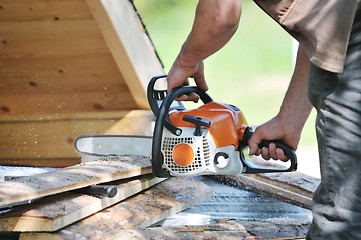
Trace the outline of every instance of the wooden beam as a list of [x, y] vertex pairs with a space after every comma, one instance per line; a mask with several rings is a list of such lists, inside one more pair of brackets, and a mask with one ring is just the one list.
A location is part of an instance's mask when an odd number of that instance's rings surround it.
[[23, 177], [6, 182], [0, 183], [0, 209], [11, 205], [22, 203], [29, 203], [35, 199], [59, 193], [81, 188], [96, 184], [147, 174], [152, 172], [149, 159], [141, 156], [132, 156], [124, 157], [119, 156], [115, 157], [109, 157], [103, 160], [99, 160], [78, 165], [51, 172], [43, 173], [31, 176]]
[[18, 232], [52, 232], [64, 227], [104, 209], [125, 199], [164, 180], [166, 179], [155, 178], [152, 174], [135, 179], [120, 180], [111, 183], [117, 187], [118, 192], [113, 198], [109, 198], [100, 196], [92, 196], [76, 192], [62, 193], [61, 195], [51, 196], [37, 201], [30, 205], [19, 206], [4, 214], [0, 215], [0, 231], [4, 231], [9, 232], [13, 231]]
[[113, 234], [117, 235], [117, 232], [123, 229], [140, 228], [146, 227], [193, 205], [201, 202], [212, 196], [212, 189], [205, 184], [189, 178], [181, 177], [174, 177], [162, 182], [140, 194], [130, 198], [126, 201], [122, 202], [85, 219], [53, 233], [22, 233], [20, 239], [24, 240], [43, 239], [51, 240], [56, 239], [89, 239], [87, 240], [103, 239], [108, 236], [112, 239]]
[[153, 76], [163, 74], [163, 70], [160, 62], [155, 53], [153, 46], [148, 37], [138, 16], [129, 0], [121, 0], [117, 1], [109, 0], [86, 0], [93, 15], [96, 21], [113, 56], [115, 61], [123, 76], [139, 108], [144, 109], [149, 109], [146, 92], [148, 82]]

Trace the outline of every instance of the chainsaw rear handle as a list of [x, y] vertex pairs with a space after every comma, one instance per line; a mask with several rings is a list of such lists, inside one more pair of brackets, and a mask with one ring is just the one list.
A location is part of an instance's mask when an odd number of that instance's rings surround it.
[[213, 101], [211, 97], [205, 92], [196, 87], [192, 86], [183, 86], [172, 89], [164, 99], [160, 107], [157, 112], [156, 116], [157, 116], [153, 135], [152, 150], [152, 170], [156, 177], [170, 177], [170, 174], [166, 173], [162, 168], [163, 162], [163, 157], [161, 151], [161, 147], [163, 131], [163, 127], [167, 125], [164, 124], [168, 121], [168, 125], [175, 127], [175, 133], [168, 128], [172, 133], [178, 136], [182, 134], [182, 130], [174, 126], [170, 121], [168, 115], [169, 115], [170, 107], [173, 101], [184, 94], [188, 94], [192, 92], [197, 93], [200, 97], [203, 103], [207, 103]]
[[[268, 149], [270, 143], [275, 143], [276, 147], [282, 149], [286, 156], [288, 156], [291, 164], [290, 163], [290, 168], [286, 169], [264, 168], [258, 167], [252, 165], [248, 162], [247, 162], [242, 154], [241, 159], [241, 160], [243, 164], [246, 169], [243, 173], [270, 173], [285, 172], [289, 172], [296, 171], [297, 169], [297, 157], [295, 151], [289, 146], [279, 141], [275, 140], [262, 140], [262, 141], [259, 145], [260, 149], [261, 148], [267, 147]], [[241, 140], [240, 148], [242, 149], [248, 145], [249, 140], [253, 134], [253, 131], [249, 128], [247, 128], [244, 134], [242, 142]]]

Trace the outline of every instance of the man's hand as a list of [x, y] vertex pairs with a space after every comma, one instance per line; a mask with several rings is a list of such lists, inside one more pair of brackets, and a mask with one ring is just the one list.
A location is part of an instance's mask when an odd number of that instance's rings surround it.
[[[216, 52], [224, 46], [229, 41], [236, 31], [239, 23], [242, 9], [240, 0], [199, 0], [193, 25], [191, 32], [183, 45], [181, 50], [174, 63], [168, 75], [168, 91], [174, 88], [182, 85], [187, 82], [188, 77], [194, 78], [197, 86], [202, 90], [207, 91], [208, 89], [204, 76], [203, 60]], [[197, 101], [200, 97], [194, 93], [186, 96], [182, 96], [177, 100], [186, 100]]]
[[[194, 78], [196, 84], [201, 90], [205, 91], [209, 90], [204, 76], [204, 67], [203, 62], [201, 62], [192, 67], [186, 67], [181, 65], [180, 61], [180, 55], [174, 63], [171, 69], [168, 74], [167, 78], [168, 82], [168, 93], [172, 89], [176, 87], [189, 84], [188, 77]], [[197, 102], [200, 97], [195, 93], [189, 93], [191, 94], [181, 96], [176, 100], [183, 101], [192, 101]]]
[[289, 145], [292, 149], [296, 150], [299, 142], [302, 129], [297, 129], [287, 128], [288, 124], [283, 122], [276, 117], [258, 127], [257, 127], [255, 131], [249, 141], [250, 154], [259, 156], [261, 154], [264, 159], [268, 160], [272, 158], [276, 160], [287, 161], [289, 158], [284, 153], [282, 149], [276, 148], [276, 144], [270, 144], [268, 148], [259, 148], [258, 144], [260, 144], [262, 140], [279, 140], [285, 144]]

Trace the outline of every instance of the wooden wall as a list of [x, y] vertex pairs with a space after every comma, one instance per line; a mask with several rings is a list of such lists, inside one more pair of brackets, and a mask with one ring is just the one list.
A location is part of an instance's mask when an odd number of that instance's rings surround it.
[[73, 150], [72, 142], [77, 135], [102, 133], [128, 112], [135, 109], [148, 109], [145, 90], [147, 83], [152, 76], [163, 73], [161, 64], [156, 56], [155, 51], [131, 3], [126, 0], [0, 0], [0, 162], [16, 163], [23, 162], [35, 163], [35, 159], [63, 159], [80, 157]]

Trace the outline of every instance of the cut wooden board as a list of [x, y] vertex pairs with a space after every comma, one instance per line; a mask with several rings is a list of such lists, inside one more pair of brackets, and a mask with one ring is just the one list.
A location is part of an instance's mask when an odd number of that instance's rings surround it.
[[312, 203], [312, 198], [305, 195], [301, 193], [293, 191], [289, 188], [282, 188], [283, 184], [269, 183], [265, 181], [258, 179], [251, 175], [247, 175], [243, 174], [243, 175], [234, 176], [230, 176], [224, 177], [225, 176], [217, 177], [219, 180], [223, 178], [222, 182], [223, 181], [228, 182], [243, 188], [249, 190], [256, 192], [263, 193], [287, 202], [309, 209], [311, 209]]
[[141, 229], [122, 230], [112, 234], [113, 235], [108, 234], [103, 237], [104, 240], [122, 239], [135, 240], [169, 239], [176, 240], [196, 240], [211, 239], [234, 240], [245, 239], [243, 240], [264, 239], [274, 239], [283, 240], [300, 239], [304, 238], [310, 224], [294, 223], [290, 222], [284, 223], [280, 223], [256, 221], [243, 221], [231, 219], [221, 219], [214, 224], [194, 226], [178, 226], [156, 227]]
[[[309, 209], [312, 207], [312, 198], [313, 194], [321, 180], [298, 172], [290, 172], [288, 173], [277, 173], [255, 174], [240, 174], [236, 176], [216, 176], [215, 178], [223, 182], [231, 183], [243, 188], [257, 192], [264, 193], [284, 201]], [[280, 167], [280, 165], [267, 161], [256, 159], [252, 159], [256, 164], [265, 167]]]
[[123, 229], [138, 228], [146, 227], [182, 210], [186, 209], [192, 205], [203, 201], [212, 196], [213, 190], [205, 184], [189, 178], [181, 177], [173, 177], [149, 189], [142, 193], [128, 199], [105, 210], [67, 227], [60, 230], [54, 233], [22, 233], [20, 239], [24, 240], [37, 239], [37, 240], [44, 239], [50, 240], [57, 239], [83, 239], [92, 240], [105, 239], [106, 235], [113, 239], [112, 235]]
[[17, 207], [6, 213], [0, 215], [0, 231], [4, 231], [8, 232], [12, 231], [21, 232], [52, 232], [64, 227], [104, 209], [129, 197], [162, 181], [166, 179], [157, 178], [152, 175], [148, 175], [135, 179], [119, 180], [110, 184], [116, 185], [118, 190], [117, 195], [111, 198], [100, 196], [93, 196], [74, 192], [70, 192], [44, 198], [31, 204]]
[[26, 177], [23, 177], [7, 182], [0, 183], [0, 209], [14, 204], [18, 204], [25, 201], [29, 202], [34, 199], [85, 187], [96, 184], [147, 174], [152, 172], [149, 158], [131, 155], [133, 156], [123, 156], [109, 157], [101, 160], [85, 163], [78, 165], [51, 172], [44, 173]]

